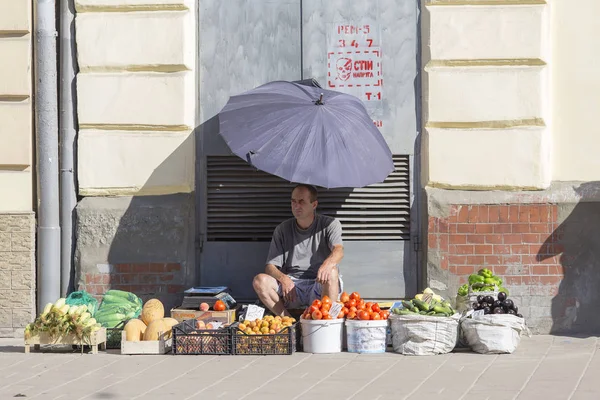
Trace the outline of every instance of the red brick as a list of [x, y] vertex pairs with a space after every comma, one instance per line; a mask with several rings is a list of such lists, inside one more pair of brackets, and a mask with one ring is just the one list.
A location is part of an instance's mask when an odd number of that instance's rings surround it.
[[489, 235], [485, 235], [485, 242], [489, 244], [500, 244], [504, 243], [504, 239], [503, 235], [495, 234], [487, 234]]
[[438, 229], [439, 233], [448, 233], [449, 229], [448, 221], [444, 219], [440, 219], [438, 223]]
[[163, 263], [150, 263], [149, 266], [149, 271], [153, 273], [163, 273], [166, 271], [165, 264]]
[[467, 242], [467, 235], [457, 234], [453, 235], [450, 235], [449, 239], [449, 243], [452, 244], [466, 244]]
[[132, 290], [132, 286], [127, 284], [119, 284], [114, 286], [115, 288], [116, 289], [131, 292]]
[[143, 294], [155, 294], [159, 292], [159, 288], [161, 288], [157, 285], [139, 285], [133, 286], [132, 284], [132, 288], [135, 293], [139, 295], [138, 293]]
[[529, 221], [533, 223], [540, 222], [540, 212], [541, 206], [533, 206], [530, 208]]
[[502, 257], [503, 263], [508, 265], [521, 264], [522, 260], [522, 257], [519, 255], [503, 255]]
[[435, 222], [434, 224], [435, 219], [433, 217], [429, 217], [428, 222], [428, 232], [434, 232], [435, 226]]
[[449, 266], [448, 257], [444, 256], [441, 260], [440, 267], [444, 270], [448, 270]]
[[522, 239], [522, 243], [527, 244], [534, 244], [541, 243], [540, 237], [542, 237], [538, 234], [534, 233], [525, 233], [521, 235]]
[[111, 275], [110, 276], [110, 282], [111, 286], [117, 285], [122, 283], [121, 279], [123, 275], [119, 274], [113, 274]]
[[469, 275], [475, 272], [476, 271], [476, 267], [474, 266], [458, 266], [457, 269], [457, 274], [460, 275]]
[[529, 254], [529, 246], [527, 245], [511, 245], [511, 253], [516, 254]]
[[439, 241], [439, 247], [440, 251], [444, 252], [448, 252], [449, 244], [449, 235], [445, 234], [440, 234]]
[[542, 284], [545, 285], [554, 285], [558, 284], [562, 281], [562, 277], [560, 276], [541, 276], [540, 279]]
[[460, 223], [467, 223], [468, 221], [468, 217], [469, 211], [467, 206], [462, 205], [459, 210], [457, 218], [457, 221]]
[[542, 254], [540, 253], [542, 246], [541, 244], [540, 244], [534, 244], [529, 246], [529, 254], [535, 255]]
[[564, 245], [562, 244], [556, 243], [552, 245], [552, 250], [553, 254], [559, 254], [564, 252], [565, 250]]
[[181, 265], [178, 263], [167, 263], [165, 267], [165, 271], [168, 272], [180, 271], [181, 269]]
[[503, 205], [504, 206], [499, 206], [499, 220], [497, 220], [501, 223], [508, 223], [509, 221], [509, 206]]
[[560, 262], [559, 257], [555, 256], [550, 256], [552, 257], [545, 258], [541, 260], [541, 263], [546, 264], [559, 264]]
[[150, 272], [148, 263], [135, 263], [137, 264], [132, 264], [132, 271], [135, 273], [146, 273]]
[[551, 207], [547, 205], [544, 205], [539, 207], [539, 222], [552, 222]]
[[521, 222], [530, 222], [529, 219], [530, 209], [531, 208], [522, 206], [519, 208], [518, 221]]
[[453, 245], [455, 251], [451, 251], [452, 254], [474, 254], [474, 246], [472, 245]]
[[549, 274], [552, 275], [558, 275], [563, 276], [564, 274], [564, 269], [562, 265], [555, 265], [553, 266], [549, 266]]
[[171, 294], [174, 293], [179, 293], [184, 291], [185, 289], [186, 288], [182, 285], [167, 285], [167, 292]]
[[126, 284], [133, 284], [137, 283], [138, 274], [122, 274], [121, 277], [121, 283]]
[[496, 225], [487, 223], [485, 224], [477, 224], [476, 227], [476, 233], [481, 234], [489, 234], [494, 233], [494, 226]]
[[174, 277], [174, 275], [172, 274], [166, 274], [164, 275], [159, 275], [159, 281], [162, 282], [168, 282], [173, 281]]
[[509, 234], [503, 235], [503, 239], [505, 244], [521, 244], [523, 243], [522, 238], [522, 234], [511, 234], [513, 233]]
[[116, 272], [121, 273], [127, 273], [132, 272], [132, 269], [131, 264], [115, 264], [115, 268]]
[[[507, 267], [505, 266], [494, 266], [493, 265], [492, 270], [495, 275], [502, 276], [506, 275]], [[486, 258], [487, 260], [487, 257]]]
[[447, 233], [452, 234], [456, 234], [457, 232], [457, 228], [458, 224], [449, 224], [449, 232]]
[[493, 254], [493, 246], [491, 245], [475, 245], [475, 253], [473, 254]]
[[157, 275], [153, 274], [146, 274], [139, 276], [139, 280], [140, 284], [154, 284], [158, 282]]
[[512, 224], [512, 233], [529, 233], [530, 231], [530, 226], [529, 224], [521, 223], [514, 223], [516, 224]]
[[467, 238], [467, 243], [472, 244], [481, 244], [485, 243], [485, 237], [484, 235], [480, 235], [474, 234], [476, 235], [468, 235]]
[[485, 265], [492, 265], [496, 266], [500, 264], [503, 264], [503, 260], [501, 256], [493, 255], [486, 255], [485, 258]]
[[450, 213], [447, 219], [448, 223], [454, 223], [458, 222], [458, 211], [456, 206], [451, 206], [450, 209]]
[[428, 248], [431, 249], [438, 249], [439, 247], [438, 239], [438, 235], [434, 233], [429, 233], [428, 236]]
[[510, 233], [512, 232], [512, 228], [511, 224], [494, 224], [493, 227], [494, 233], [499, 234], [503, 234]]
[[475, 223], [479, 222], [479, 206], [475, 205], [476, 206], [468, 206], [469, 211], [468, 212], [468, 222], [471, 223]]
[[493, 245], [493, 254], [510, 254], [511, 252], [510, 246], [508, 245]]
[[551, 229], [548, 224], [544, 223], [537, 223], [533, 224], [530, 224], [530, 231], [533, 233], [550, 233]]
[[517, 205], [510, 205], [509, 208], [509, 217], [508, 221], [511, 223], [515, 223], [518, 222], [519, 216], [519, 206]]
[[551, 205], [551, 220], [548, 222], [557, 222], [558, 220], [558, 209], [557, 205]]
[[487, 208], [489, 208], [488, 215], [488, 221], [491, 223], [495, 223], [499, 222], [500, 212], [500, 206], [495, 205], [491, 205]]
[[547, 275], [548, 273], [548, 268], [547, 266], [539, 265], [534, 265], [530, 267], [531, 269], [531, 274], [536, 275]]
[[466, 262], [467, 256], [463, 255], [459, 255], [451, 254], [448, 256], [449, 264], [452, 265], [462, 265], [466, 264]]
[[474, 255], [476, 256], [467, 256], [467, 259], [466, 264], [469, 265], [481, 266], [484, 265], [485, 258], [483, 257], [485, 256]]
[[475, 233], [475, 225], [471, 224], [460, 224], [458, 225], [457, 226], [457, 232], [460, 233]]
[[489, 221], [489, 206], [487, 206], [481, 205], [483, 206], [479, 206], [479, 208], [478, 219], [480, 223], [488, 223]]
[[458, 281], [459, 279], [459, 285], [462, 285], [467, 283], [468, 281], [468, 276], [466, 275], [460, 275]]
[[456, 275], [457, 273], [457, 266], [450, 265], [448, 271], [449, 269], [449, 272]]

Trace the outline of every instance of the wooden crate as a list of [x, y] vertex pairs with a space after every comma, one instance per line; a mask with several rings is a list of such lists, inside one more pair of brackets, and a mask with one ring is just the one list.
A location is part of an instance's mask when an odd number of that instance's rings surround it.
[[172, 338], [165, 339], [165, 333], [159, 334], [159, 340], [153, 341], [144, 341], [134, 342], [126, 340], [126, 332], [122, 330], [121, 343], [121, 354], [133, 355], [150, 354], [165, 354], [171, 351], [172, 345]]
[[25, 353], [30, 353], [30, 346], [33, 345], [35, 350], [39, 350], [41, 345], [73, 345], [82, 346], [87, 345], [91, 346], [92, 354], [97, 354], [99, 348], [102, 350], [106, 350], [106, 328], [100, 328], [99, 330], [93, 333], [89, 339], [79, 340], [74, 334], [64, 335], [52, 338], [48, 333], [44, 332], [25, 340]]

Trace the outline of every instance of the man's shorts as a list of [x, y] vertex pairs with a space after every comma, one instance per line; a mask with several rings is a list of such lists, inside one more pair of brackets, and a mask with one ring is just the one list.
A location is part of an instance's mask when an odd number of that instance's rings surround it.
[[[312, 279], [300, 279], [289, 276], [295, 284], [296, 292], [296, 300], [292, 302], [285, 302], [285, 307], [289, 309], [299, 309], [308, 307], [315, 299], [320, 299], [322, 296], [322, 284]], [[343, 293], [343, 284], [342, 277], [340, 274], [338, 279], [339, 283], [339, 293]], [[282, 297], [282, 288], [280, 283], [278, 283], [278, 288], [277, 292], [280, 297]]]

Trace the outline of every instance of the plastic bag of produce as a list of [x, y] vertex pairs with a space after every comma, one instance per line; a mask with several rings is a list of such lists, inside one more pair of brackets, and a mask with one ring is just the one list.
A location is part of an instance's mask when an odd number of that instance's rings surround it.
[[431, 355], [444, 354], [453, 350], [457, 344], [458, 336], [458, 328], [459, 322], [458, 317], [444, 317], [420, 315], [392, 315], [388, 318], [391, 322], [392, 336], [392, 343], [395, 352], [407, 355]]
[[65, 303], [71, 306], [75, 305], [76, 306], [85, 305], [88, 311], [91, 315], [93, 317], [97, 309], [98, 301], [88, 293], [85, 291], [77, 291], [71, 293], [66, 299]]
[[491, 314], [473, 317], [463, 318], [461, 324], [462, 334], [467, 343], [475, 352], [483, 354], [491, 354], [512, 353], [518, 347], [522, 333], [529, 333], [523, 318], [508, 314]]
[[129, 292], [117, 290], [109, 290], [104, 295], [103, 300], [98, 310], [95, 315], [95, 319], [104, 327], [113, 328], [122, 322], [133, 318], [137, 318], [140, 314], [142, 309], [142, 300], [134, 294]]

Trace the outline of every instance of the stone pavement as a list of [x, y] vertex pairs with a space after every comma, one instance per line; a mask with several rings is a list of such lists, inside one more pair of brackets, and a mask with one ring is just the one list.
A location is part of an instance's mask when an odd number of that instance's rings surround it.
[[330, 355], [316, 355], [297, 353], [291, 356], [125, 356], [111, 350], [96, 355], [59, 352], [23, 353], [22, 341], [12, 339], [0, 339], [0, 399], [22, 398], [33, 399], [187, 399], [290, 399], [364, 399], [373, 400], [396, 399], [470, 399], [479, 400], [506, 399], [563, 400], [600, 399], [600, 358], [598, 337], [535, 336], [530, 338], [524, 337], [517, 351], [510, 355], [483, 355], [462, 351], [445, 355], [415, 357], [389, 353], [377, 355], [361, 355], [346, 353]]

